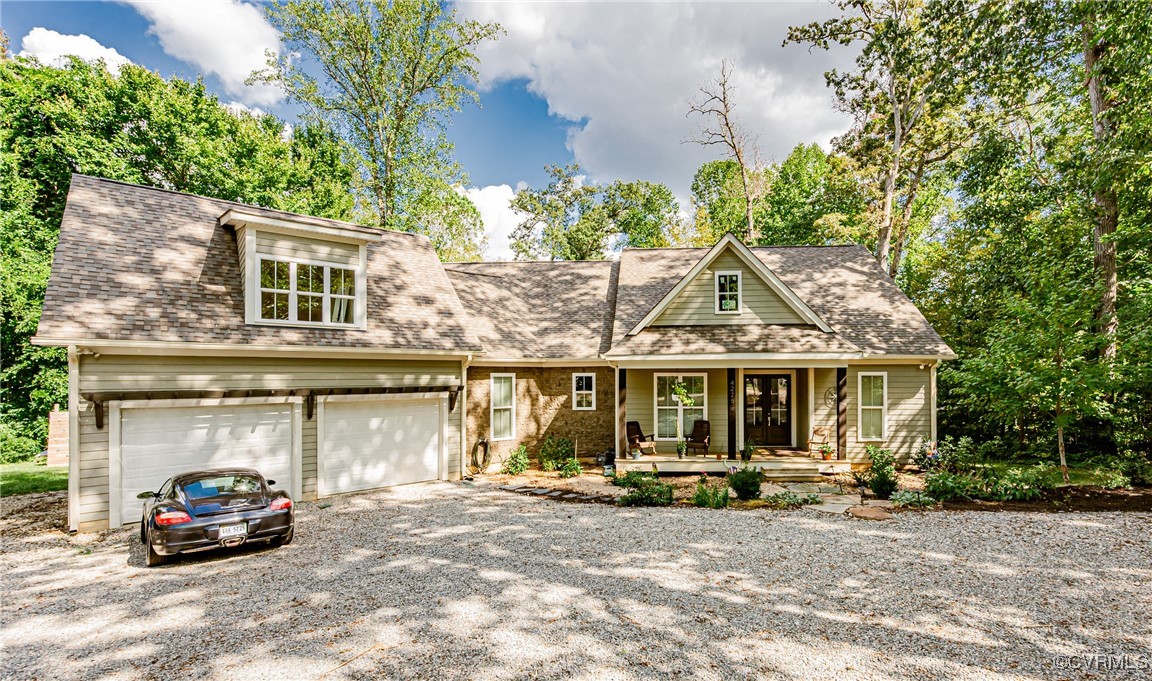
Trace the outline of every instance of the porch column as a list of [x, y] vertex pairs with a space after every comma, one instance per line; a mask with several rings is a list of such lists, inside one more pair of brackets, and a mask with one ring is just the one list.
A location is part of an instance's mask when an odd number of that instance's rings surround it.
[[737, 372], [735, 368], [727, 368], [727, 377], [728, 389], [727, 393], [728, 405], [728, 425], [727, 429], [728, 449], [728, 460], [735, 460], [737, 451], [737, 406], [736, 402], [737, 378]]
[[626, 385], [627, 370], [623, 368], [618, 368], [617, 393], [617, 431], [618, 437], [616, 454], [618, 460], [626, 459], [628, 455], [628, 448], [626, 424]]
[[842, 367], [836, 369], [837, 385], [836, 399], [837, 409], [837, 458], [841, 460], [846, 459], [847, 433], [847, 407], [848, 391], [847, 368]]

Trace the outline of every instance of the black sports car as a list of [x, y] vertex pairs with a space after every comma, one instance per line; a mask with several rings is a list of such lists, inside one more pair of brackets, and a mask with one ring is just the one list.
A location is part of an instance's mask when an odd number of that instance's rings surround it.
[[254, 541], [266, 541], [276, 545], [284, 545], [292, 541], [294, 530], [294, 507], [288, 492], [271, 490], [274, 480], [266, 480], [257, 470], [237, 468], [192, 472], [178, 475], [165, 482], [158, 492], [142, 492], [137, 497], [144, 500], [140, 538], [147, 548], [147, 565], [151, 567], [163, 563], [166, 557], [180, 553], [222, 547], [232, 547]]

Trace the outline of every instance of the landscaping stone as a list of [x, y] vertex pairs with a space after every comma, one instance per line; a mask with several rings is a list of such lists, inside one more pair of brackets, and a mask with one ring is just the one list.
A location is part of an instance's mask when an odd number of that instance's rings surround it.
[[861, 505], [861, 499], [860, 495], [836, 494], [820, 494], [821, 498], [824, 499], [825, 503], [846, 504], [856, 506]]
[[848, 514], [853, 517], [870, 520], [887, 520], [893, 518], [892, 514], [882, 508], [877, 507], [859, 506], [848, 508]]
[[546, 496], [551, 497], [555, 497], [564, 494], [563, 491], [559, 490], [555, 490], [550, 492], [546, 494]]
[[820, 493], [820, 485], [813, 483], [786, 483], [784, 486], [788, 489], [798, 494], [815, 494]]
[[538, 488], [524, 491], [534, 494], [541, 495], [546, 494], [553, 491], [547, 488]]
[[829, 485], [819, 484], [819, 493], [841, 493], [842, 491], [841, 487], [837, 485]]
[[889, 500], [870, 499], [863, 502], [863, 506], [868, 507], [872, 507], [890, 509], [894, 507], [894, 504]]
[[788, 489], [781, 485], [773, 483], [763, 483], [760, 488], [761, 496], [767, 496], [786, 492]]
[[524, 486], [520, 485], [507, 485], [499, 487], [499, 489], [509, 491], [515, 491], [523, 489]]
[[824, 513], [835, 515], [842, 515], [850, 508], [850, 504], [823, 503], [825, 504], [812, 505], [806, 506], [806, 508]]

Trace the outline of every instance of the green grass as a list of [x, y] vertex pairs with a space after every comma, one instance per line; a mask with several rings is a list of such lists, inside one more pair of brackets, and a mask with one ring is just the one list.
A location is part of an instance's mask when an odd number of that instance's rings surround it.
[[30, 463], [0, 464], [0, 496], [13, 496], [23, 494], [63, 490], [67, 489], [68, 473], [68, 466], [46, 466]]

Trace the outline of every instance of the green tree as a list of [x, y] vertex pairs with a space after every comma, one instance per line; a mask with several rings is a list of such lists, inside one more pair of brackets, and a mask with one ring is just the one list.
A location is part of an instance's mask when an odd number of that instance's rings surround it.
[[617, 181], [605, 187], [587, 181], [580, 173], [579, 164], [546, 166], [552, 181], [542, 189], [525, 188], [517, 192], [510, 206], [525, 217], [513, 232], [511, 245], [518, 258], [561, 260], [604, 260], [608, 251], [628, 247], [656, 247], [669, 245], [671, 229], [678, 223], [679, 206], [670, 190], [662, 184], [643, 181]]
[[124, 66], [116, 77], [101, 66], [74, 59], [63, 68], [44, 67], [32, 60], [17, 58], [0, 61], [0, 260], [0, 404], [0, 448], [10, 456], [27, 456], [41, 449], [46, 432], [46, 415], [54, 403], [65, 404], [67, 383], [63, 350], [30, 346], [29, 339], [36, 331], [71, 174], [79, 173], [340, 219], [350, 218], [352, 204], [348, 191], [352, 172], [333, 133], [319, 125], [304, 126], [284, 140], [284, 123], [272, 116], [233, 115], [199, 83], [164, 79], [140, 66]]
[[744, 234], [746, 230], [746, 200], [741, 186], [739, 165], [734, 159], [707, 161], [695, 172], [691, 187], [696, 227], [703, 242], [714, 243], [727, 233]]
[[[452, 114], [466, 102], [478, 101], [471, 84], [477, 77], [475, 48], [500, 36], [499, 24], [457, 20], [455, 10], [434, 0], [276, 0], [266, 10], [271, 23], [284, 35], [285, 54], [270, 57], [268, 68], [253, 77], [283, 86], [291, 99], [305, 105], [311, 117], [330, 123], [356, 154], [360, 171], [358, 187], [362, 189], [361, 211], [372, 215], [380, 228], [425, 232], [427, 222], [459, 224], [461, 202], [451, 189], [467, 182], [445, 133]], [[454, 230], [454, 238], [475, 238], [475, 229]], [[453, 246], [454, 252], [477, 250], [480, 244]], [[434, 216], [439, 205], [445, 215]], [[446, 199], [437, 205], [435, 197]]]
[[780, 164], [769, 169], [769, 191], [756, 207], [763, 245], [821, 245], [839, 243], [864, 243], [870, 235], [866, 233], [865, 198], [851, 160], [839, 154], [827, 154], [816, 144], [796, 146]]

